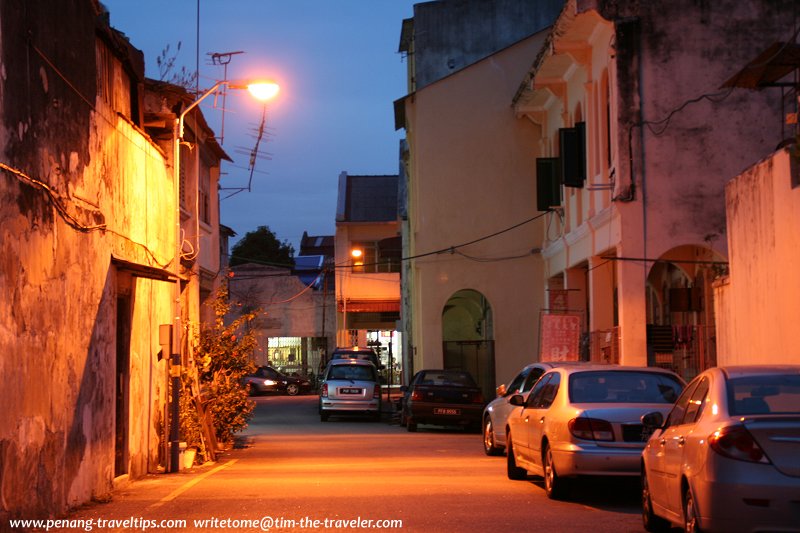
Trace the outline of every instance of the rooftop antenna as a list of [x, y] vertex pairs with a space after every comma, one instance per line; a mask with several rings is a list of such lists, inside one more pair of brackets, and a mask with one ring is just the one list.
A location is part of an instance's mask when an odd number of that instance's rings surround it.
[[[223, 80], [228, 82], [227, 72], [227, 68], [234, 55], [243, 54], [245, 51], [232, 51], [234, 52], [214, 53], [210, 53], [212, 65], [223, 66]], [[227, 91], [222, 91], [222, 113], [220, 133], [220, 145], [224, 145], [224, 123]]]
[[253, 176], [254, 172], [257, 172], [255, 168], [257, 159], [271, 159], [271, 154], [267, 153], [260, 153], [259, 148], [262, 141], [266, 142], [269, 135], [266, 127], [267, 111], [266, 102], [263, 107], [261, 120], [259, 126], [254, 129], [255, 144], [252, 149], [237, 148], [235, 151], [238, 153], [249, 156], [248, 168], [249, 174], [248, 183], [246, 187], [232, 187], [230, 188], [220, 187], [220, 190], [230, 190], [234, 191], [223, 198], [223, 200], [229, 198], [234, 195], [244, 191], [251, 192]]

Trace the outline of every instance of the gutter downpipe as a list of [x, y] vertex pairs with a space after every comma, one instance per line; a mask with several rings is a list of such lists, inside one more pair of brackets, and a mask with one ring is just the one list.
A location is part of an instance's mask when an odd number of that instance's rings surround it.
[[[641, 181], [642, 211], [643, 253], [642, 257], [648, 258], [647, 239], [648, 235], [647, 210], [646, 163], [645, 136], [645, 114], [644, 83], [643, 63], [642, 58], [643, 53], [641, 24], [638, 29], [638, 51], [637, 55], [638, 85], [637, 90], [640, 101], [640, 133]], [[646, 260], [644, 263], [644, 279], [643, 279], [645, 294], [647, 289], [648, 269], [648, 264]]]

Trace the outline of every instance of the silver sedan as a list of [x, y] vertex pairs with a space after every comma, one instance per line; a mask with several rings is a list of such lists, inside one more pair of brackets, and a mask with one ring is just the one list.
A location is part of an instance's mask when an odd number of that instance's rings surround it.
[[582, 476], [639, 476], [641, 453], [649, 436], [641, 420], [642, 415], [656, 412], [666, 414], [685, 386], [680, 377], [666, 369], [589, 364], [555, 368], [542, 376], [525, 400], [521, 394], [513, 396], [510, 403], [523, 407], [509, 415], [507, 429], [507, 474], [510, 479], [524, 479], [529, 473], [543, 477], [547, 497], [561, 499], [567, 496], [572, 479]]
[[649, 531], [667, 530], [672, 522], [690, 531], [800, 531], [800, 366], [714, 367], [700, 374], [687, 387], [665, 420], [655, 415], [643, 420], [657, 427], [642, 455], [642, 498], [644, 526]]
[[501, 455], [504, 451], [506, 444], [506, 428], [508, 416], [519, 407], [511, 404], [510, 400], [515, 394], [520, 394], [526, 397], [534, 385], [545, 372], [555, 367], [583, 363], [577, 362], [539, 362], [525, 365], [509, 383], [498, 386], [496, 390], [497, 397], [484, 408], [483, 417], [483, 443], [485, 455]]

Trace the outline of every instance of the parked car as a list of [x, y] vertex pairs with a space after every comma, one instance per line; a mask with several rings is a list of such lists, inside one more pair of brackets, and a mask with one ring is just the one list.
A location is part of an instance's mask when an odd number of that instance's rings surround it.
[[642, 455], [642, 500], [644, 526], [649, 531], [668, 530], [670, 523], [682, 525], [687, 531], [784, 531], [800, 529], [800, 365], [784, 366], [719, 367], [709, 369], [697, 376], [687, 387], [663, 423], [660, 415], [645, 416], [644, 422], [658, 427], [650, 438]]
[[287, 375], [269, 366], [259, 366], [255, 373], [245, 376], [243, 380], [243, 384], [251, 395], [269, 393], [280, 393], [292, 396], [302, 393], [309, 392], [313, 387], [311, 381], [305, 378]]
[[338, 359], [330, 361], [326, 369], [320, 386], [319, 401], [319, 412], [321, 421], [327, 421], [330, 415], [367, 415], [372, 417], [376, 420], [380, 419], [381, 411], [381, 385], [376, 367], [369, 361], [358, 359]]
[[482, 413], [485, 403], [481, 390], [469, 373], [463, 370], [422, 370], [416, 373], [408, 386], [400, 387], [404, 394], [401, 400], [401, 423], [411, 432], [416, 431], [418, 424], [427, 424], [445, 426], [458, 426], [476, 430], [480, 429]]
[[520, 394], [513, 395], [509, 403], [523, 407], [509, 415], [507, 429], [507, 474], [510, 479], [524, 479], [528, 473], [543, 477], [548, 498], [561, 499], [567, 497], [570, 483], [579, 476], [638, 476], [640, 472], [641, 453], [649, 436], [641, 420], [642, 415], [655, 412], [666, 414], [677, 399], [684, 386], [683, 380], [671, 371], [658, 368], [587, 364], [554, 368], [543, 375], [526, 398]]
[[342, 359], [360, 359], [372, 362], [379, 370], [382, 366], [375, 351], [371, 348], [356, 347], [339, 347], [335, 348], [331, 355], [330, 361]]
[[496, 388], [497, 397], [484, 408], [482, 420], [483, 432], [483, 444], [485, 455], [501, 455], [504, 451], [506, 444], [506, 424], [509, 414], [520, 407], [509, 404], [510, 399], [516, 394], [521, 394], [526, 398], [531, 389], [537, 381], [546, 371], [559, 366], [574, 364], [584, 364], [577, 362], [538, 362], [527, 365], [507, 384], [502, 384]]

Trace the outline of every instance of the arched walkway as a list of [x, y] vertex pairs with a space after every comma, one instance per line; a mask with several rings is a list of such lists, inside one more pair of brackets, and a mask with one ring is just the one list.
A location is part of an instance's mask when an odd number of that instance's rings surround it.
[[488, 399], [493, 398], [496, 386], [495, 377], [493, 322], [491, 305], [482, 293], [467, 288], [454, 293], [447, 302], [442, 312], [443, 363], [445, 368], [466, 370], [474, 377], [483, 390], [484, 396]]
[[648, 275], [647, 286], [647, 332], [648, 364], [672, 369], [688, 380], [706, 368], [716, 365], [716, 337], [712, 283], [719, 273], [728, 268], [725, 259], [711, 249], [703, 246], [687, 245], [674, 248], [664, 254], [653, 264]]

